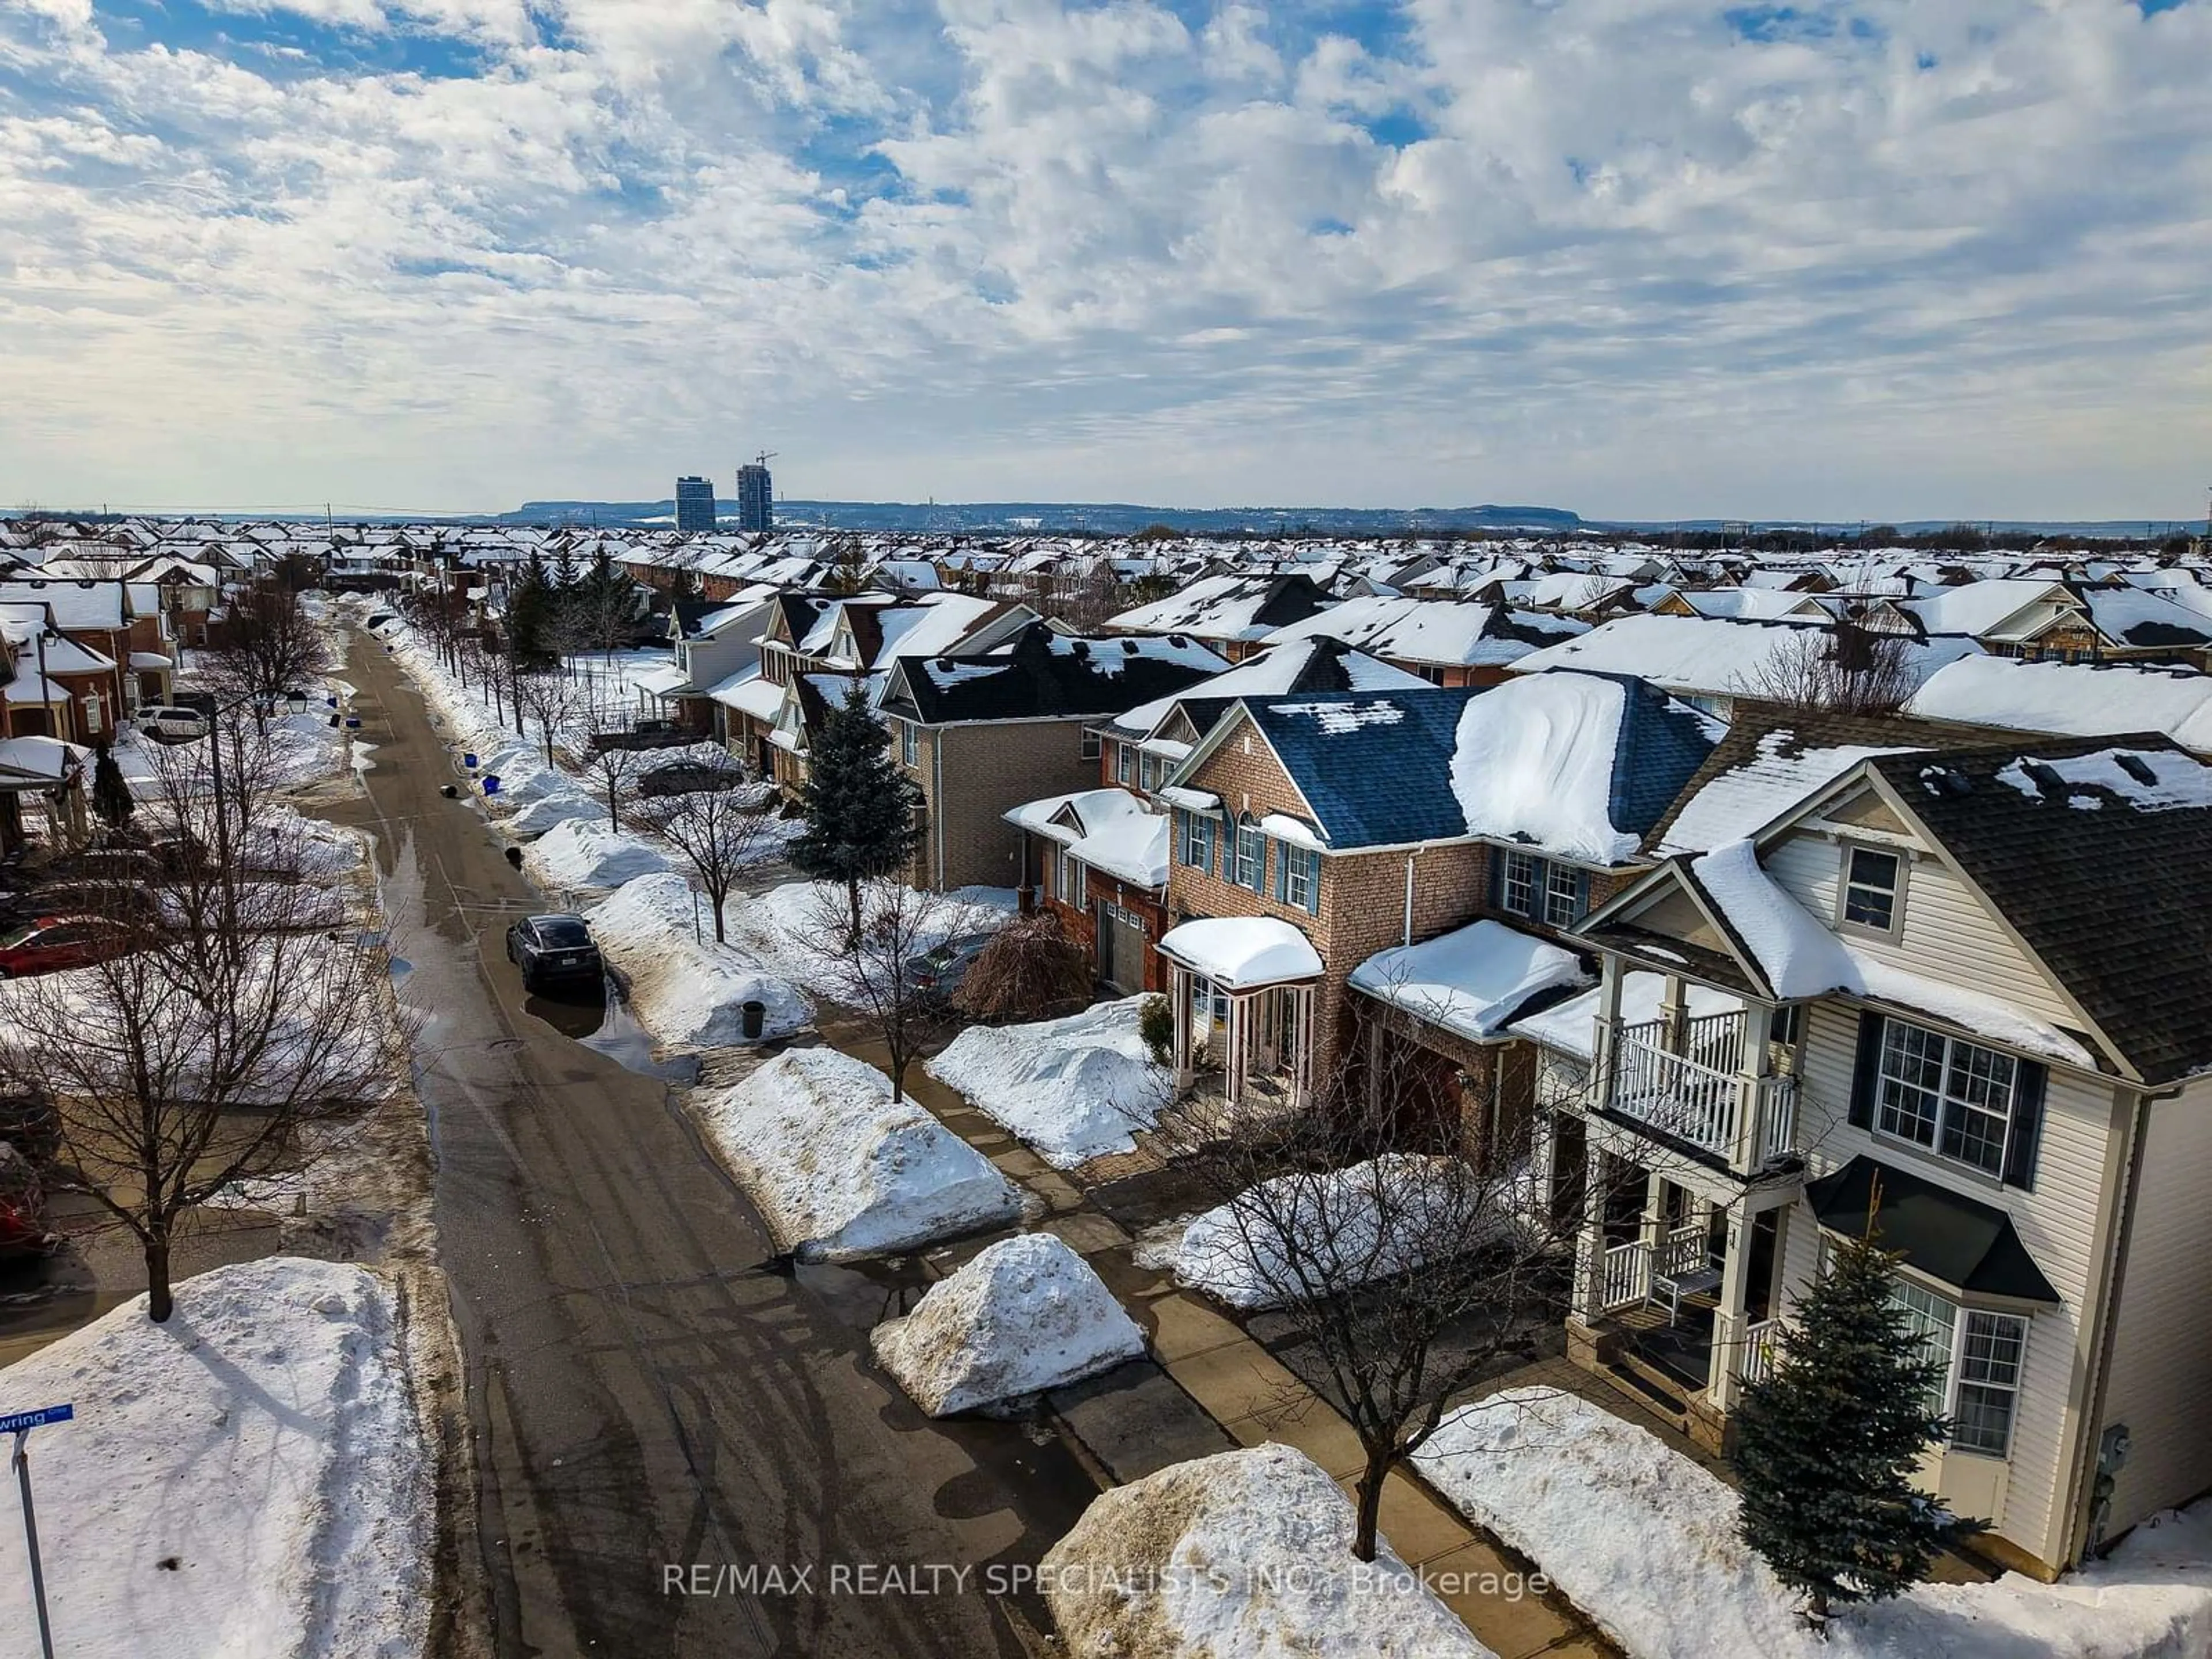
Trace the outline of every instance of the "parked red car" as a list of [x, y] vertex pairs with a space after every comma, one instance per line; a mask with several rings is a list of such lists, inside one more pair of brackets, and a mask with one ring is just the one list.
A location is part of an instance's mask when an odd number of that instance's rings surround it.
[[131, 930], [112, 920], [86, 916], [47, 916], [21, 925], [0, 938], [0, 978], [11, 978], [85, 966], [126, 954], [136, 947]]

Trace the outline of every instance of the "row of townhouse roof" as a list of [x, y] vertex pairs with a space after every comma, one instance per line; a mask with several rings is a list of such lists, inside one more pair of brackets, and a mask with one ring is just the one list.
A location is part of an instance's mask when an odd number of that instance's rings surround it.
[[1318, 687], [1279, 645], [1140, 719], [1096, 724], [1097, 775], [1006, 814], [1028, 842], [1021, 879], [1095, 930], [1102, 978], [1171, 999], [1179, 1081], [1248, 1109], [1302, 1093], [1389, 1045], [1407, 1113], [1529, 1129], [1535, 1186], [1582, 1224], [1568, 1345], [1595, 1371], [1627, 1374], [1683, 1428], [1716, 1446], [1833, 1237], [1875, 1224], [1901, 1257], [1902, 1296], [1940, 1360], [1958, 1435], [1925, 1474], [1960, 1509], [1995, 1521], [1994, 1548], [2011, 1564], [2048, 1576], [2145, 1516], [2212, 1486], [2200, 1409], [2212, 1376], [2212, 1297], [2197, 1267], [2200, 1200], [2212, 1181], [2212, 902], [2194, 874], [2212, 851], [2212, 768], [2160, 737], [2027, 739], [1911, 717], [1857, 720], [1744, 707], [1729, 726], [1638, 679], [1553, 669], [1486, 689], [1389, 684], [1385, 665], [1334, 659]]
[[[2212, 1376], [2212, 1308], [2196, 1264], [2199, 1200], [2212, 1182], [2212, 902], [2195, 875], [2212, 848], [2205, 675], [2190, 667], [2033, 657], [2063, 628], [2090, 629], [2110, 653], [2176, 645], [2130, 632], [2191, 606], [2134, 584], [1978, 582], [1919, 611], [1905, 647], [1917, 688], [1907, 711], [1863, 720], [1781, 708], [1759, 696], [1760, 656], [1787, 639], [1872, 624], [1833, 612], [1752, 621], [1669, 608], [1596, 622], [1492, 599], [1334, 599], [1300, 580], [1207, 579], [1084, 635], [1054, 627], [1029, 604], [957, 592], [741, 592], [732, 605], [679, 607], [672, 701], [721, 710], [724, 736], [790, 784], [803, 777], [807, 732], [828, 702], [857, 686], [884, 720], [924, 802], [915, 882], [1016, 885], [1085, 925], [1104, 983], [1170, 998], [1180, 1081], [1244, 1108], [1316, 1090], [1373, 1044], [1402, 1051], [1407, 1117], [1528, 1126], [1538, 1188], [1580, 1220], [1569, 1349], [1717, 1447], [1833, 1237], [1874, 1224], [1901, 1256], [1902, 1298], [1944, 1366], [1942, 1404], [1960, 1427], [1924, 1475], [1961, 1510], [1991, 1517], [1996, 1552], [2047, 1575], [2146, 1516], [2212, 1486], [2198, 1409]], [[711, 680], [702, 652], [740, 635], [750, 659]]]

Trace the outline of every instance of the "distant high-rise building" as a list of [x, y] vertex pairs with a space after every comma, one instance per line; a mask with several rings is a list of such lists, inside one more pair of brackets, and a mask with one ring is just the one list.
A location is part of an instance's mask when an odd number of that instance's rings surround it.
[[769, 471], [765, 464], [768, 457], [764, 454], [756, 461], [741, 465], [737, 472], [738, 528], [744, 532], [767, 532], [773, 527], [772, 491]]
[[688, 476], [678, 478], [676, 490], [676, 527], [678, 531], [710, 532], [716, 528], [717, 504], [713, 481], [703, 477]]

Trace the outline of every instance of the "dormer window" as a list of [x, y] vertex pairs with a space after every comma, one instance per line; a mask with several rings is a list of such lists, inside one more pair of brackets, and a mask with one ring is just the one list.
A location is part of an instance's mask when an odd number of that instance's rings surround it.
[[1866, 847], [1848, 846], [1844, 848], [1841, 919], [1847, 927], [1887, 934], [1896, 933], [1900, 908], [1904, 860], [1899, 854]]

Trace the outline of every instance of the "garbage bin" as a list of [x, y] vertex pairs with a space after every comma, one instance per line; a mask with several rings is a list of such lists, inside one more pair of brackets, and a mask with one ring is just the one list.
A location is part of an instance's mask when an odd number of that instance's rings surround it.
[[345, 717], [344, 725], [349, 729], [358, 728], [362, 724], [362, 718], [356, 715], [349, 715]]
[[463, 761], [465, 768], [472, 770], [478, 766], [478, 756], [472, 751], [464, 753]]
[[766, 1003], [757, 1000], [749, 1000], [743, 1003], [741, 1011], [743, 1036], [747, 1041], [758, 1040], [763, 1032], [766, 1010]]
[[485, 773], [481, 779], [483, 793], [489, 796], [498, 793], [500, 789], [500, 776], [495, 773]]
[[333, 713], [328, 716], [328, 726], [334, 729], [341, 726], [341, 717], [337, 713]]

